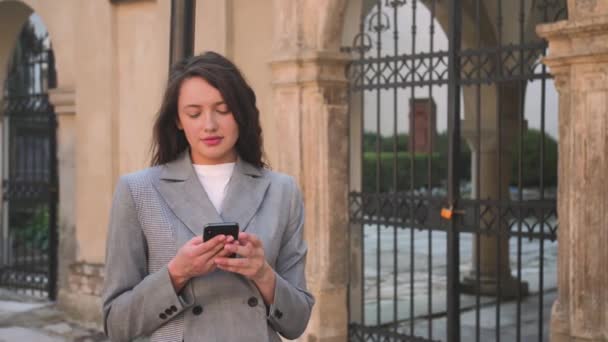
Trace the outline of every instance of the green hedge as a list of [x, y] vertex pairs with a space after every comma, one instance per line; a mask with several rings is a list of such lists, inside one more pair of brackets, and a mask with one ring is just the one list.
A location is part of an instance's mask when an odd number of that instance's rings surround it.
[[[376, 172], [378, 162], [380, 167], [380, 174], [379, 191], [384, 192], [397, 190], [401, 191], [410, 189], [411, 175], [411, 154], [400, 149], [396, 156], [392, 151], [393, 137], [381, 137], [380, 142], [381, 151], [379, 155], [375, 152], [376, 138], [373, 133], [365, 133], [364, 138], [363, 175], [363, 192], [375, 192], [377, 183]], [[522, 185], [527, 187], [540, 185], [540, 144], [542, 136], [538, 130], [530, 129], [525, 132], [522, 140], [523, 160]], [[433, 187], [444, 185], [447, 178], [447, 155], [448, 141], [446, 132], [438, 135], [435, 145], [436, 152], [431, 156], [431, 171], [430, 180]], [[545, 186], [555, 186], [557, 182], [557, 142], [552, 137], [545, 135], [544, 160], [544, 177], [543, 181]], [[428, 154], [419, 153], [414, 156], [414, 188], [418, 189], [427, 186], [429, 182], [428, 167]], [[466, 143], [461, 141], [461, 156], [459, 166], [460, 178], [464, 180], [471, 180], [471, 153]], [[518, 186], [518, 154], [519, 143], [516, 142], [512, 150], [512, 166], [511, 185]], [[398, 137], [398, 147], [402, 148], [407, 145], [408, 136], [401, 133]], [[397, 187], [394, 183], [393, 168], [395, 163], [397, 168]]]
[[[376, 173], [378, 163], [380, 167], [380, 180], [379, 187], [380, 192], [409, 190], [412, 179], [412, 156], [406, 152], [398, 152], [396, 158], [394, 153], [388, 152], [381, 153], [379, 159], [377, 154], [372, 152], [366, 152], [364, 155], [363, 166], [363, 190], [366, 192], [375, 192], [377, 180]], [[434, 187], [444, 185], [447, 177], [447, 158], [443, 155], [439, 153], [435, 153], [430, 157], [426, 154], [419, 153], [415, 155], [413, 159], [414, 180], [414, 188], [418, 189], [429, 185], [429, 180]], [[462, 165], [470, 165], [470, 154], [463, 153], [462, 157], [465, 161]], [[462, 167], [460, 172], [465, 173], [463, 177], [470, 177], [469, 172], [470, 167]], [[396, 166], [397, 173], [397, 185], [395, 188], [393, 169]], [[429, 158], [431, 166], [429, 175]]]
[[[540, 168], [541, 162], [541, 144], [542, 136], [539, 130], [531, 129], [523, 134], [522, 145], [522, 153], [523, 159], [522, 166], [522, 185], [525, 187], [540, 186], [541, 182], [540, 176], [541, 172]], [[557, 185], [558, 146], [556, 140], [550, 136], [545, 135], [544, 146], [544, 157], [543, 184], [550, 187]], [[518, 168], [519, 144], [516, 144], [512, 151], [512, 168], [511, 185], [518, 186]]]
[[46, 252], [49, 248], [50, 229], [49, 226], [49, 215], [48, 206], [42, 205], [35, 209], [35, 211], [13, 212], [11, 216], [11, 230], [13, 237], [14, 248], [21, 248], [24, 246], [29, 246], [26, 248], [34, 248]]

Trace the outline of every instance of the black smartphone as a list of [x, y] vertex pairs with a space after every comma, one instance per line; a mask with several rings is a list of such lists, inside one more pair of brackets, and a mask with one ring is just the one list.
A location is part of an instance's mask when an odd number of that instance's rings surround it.
[[203, 241], [207, 241], [211, 239], [217, 235], [233, 236], [234, 240], [238, 240], [239, 228], [238, 223], [234, 222], [227, 222], [223, 223], [212, 223], [204, 225], [203, 234]]

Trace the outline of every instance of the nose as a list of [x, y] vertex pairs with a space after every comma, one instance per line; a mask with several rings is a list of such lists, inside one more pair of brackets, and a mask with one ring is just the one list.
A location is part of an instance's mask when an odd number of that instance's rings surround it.
[[213, 132], [217, 130], [217, 124], [216, 115], [214, 111], [209, 111], [203, 117], [203, 129], [207, 132]]

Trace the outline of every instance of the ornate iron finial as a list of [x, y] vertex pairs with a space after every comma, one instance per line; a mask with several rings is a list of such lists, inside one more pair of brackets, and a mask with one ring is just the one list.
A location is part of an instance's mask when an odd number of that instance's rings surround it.
[[407, 0], [386, 0], [385, 2], [385, 6], [389, 6], [394, 8], [403, 6], [407, 4]]
[[356, 35], [353, 39], [352, 46], [344, 46], [340, 48], [341, 52], [349, 53], [356, 52], [360, 54], [364, 54], [370, 50], [373, 46], [372, 38], [366, 32], [361, 32]]
[[384, 32], [390, 29], [390, 20], [387, 14], [383, 12], [375, 12], [370, 16], [369, 20], [368, 25], [371, 31], [378, 33]]

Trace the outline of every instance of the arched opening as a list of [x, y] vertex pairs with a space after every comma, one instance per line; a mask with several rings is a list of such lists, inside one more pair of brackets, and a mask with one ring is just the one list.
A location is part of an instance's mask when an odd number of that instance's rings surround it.
[[6, 287], [31, 294], [55, 299], [57, 290], [57, 219], [58, 187], [56, 141], [56, 118], [53, 106], [49, 101], [48, 91], [56, 86], [55, 62], [49, 35], [40, 17], [34, 13], [29, 15], [21, 26], [5, 65], [2, 99], [2, 188], [3, 192], [0, 228], [0, 286]]
[[[557, 228], [555, 191], [556, 147], [551, 137], [556, 132], [557, 108], [550, 73], [536, 62], [546, 51], [546, 43], [535, 36], [534, 29], [538, 23], [554, 21], [564, 16], [565, 1], [511, 2], [496, 0], [462, 1], [451, 11], [448, 2], [427, 0], [361, 0], [348, 4], [343, 43], [353, 59], [346, 73], [349, 80], [350, 148], [350, 257], [349, 334], [354, 341], [384, 337], [426, 340], [450, 340], [455, 328], [463, 340], [484, 340], [488, 337], [522, 336], [524, 331], [533, 331], [540, 340], [547, 335], [548, 314], [555, 295], [556, 232]], [[493, 321], [484, 324], [480, 318], [492, 314]], [[457, 16], [461, 20], [457, 28], [449, 25]], [[449, 43], [452, 38], [459, 39], [454, 50]], [[534, 312], [530, 319], [521, 312]], [[493, 331], [484, 336], [486, 327]]]

